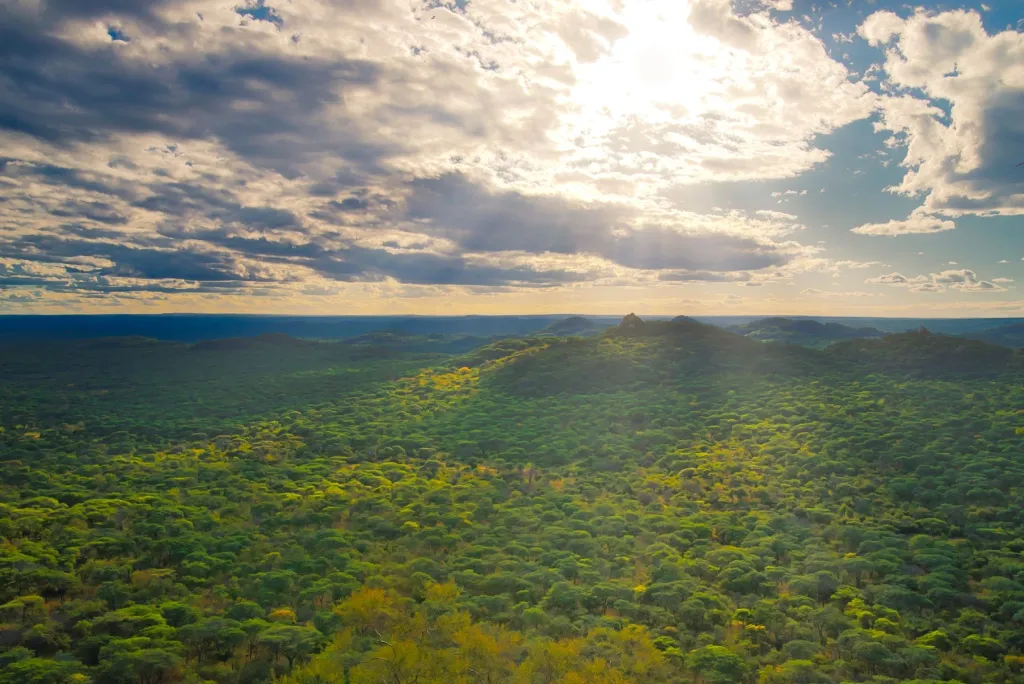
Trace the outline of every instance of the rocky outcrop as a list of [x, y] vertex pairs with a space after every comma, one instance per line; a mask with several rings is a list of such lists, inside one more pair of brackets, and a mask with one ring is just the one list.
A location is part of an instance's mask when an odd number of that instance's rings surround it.
[[618, 327], [621, 331], [638, 331], [642, 329], [645, 324], [643, 320], [632, 312], [623, 318]]

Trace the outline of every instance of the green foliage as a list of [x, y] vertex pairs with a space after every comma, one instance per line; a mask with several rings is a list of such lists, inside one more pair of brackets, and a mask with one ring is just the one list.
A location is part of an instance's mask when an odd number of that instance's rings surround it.
[[936, 335], [912, 334], [839, 343], [824, 351], [761, 343], [684, 320], [672, 323], [632, 325], [585, 339], [552, 337], [499, 341], [462, 357], [416, 356], [374, 346], [238, 340], [200, 345], [92, 343], [72, 349], [8, 348], [0, 361], [0, 537], [0, 683], [85, 684], [448, 682], [949, 682], [1009, 684], [1024, 677], [1024, 519], [1017, 504], [1024, 493], [1021, 354]]

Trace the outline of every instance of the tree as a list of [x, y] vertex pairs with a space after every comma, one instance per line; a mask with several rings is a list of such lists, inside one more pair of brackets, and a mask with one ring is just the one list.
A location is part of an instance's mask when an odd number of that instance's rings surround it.
[[686, 666], [711, 684], [730, 684], [742, 681], [747, 673], [747, 667], [743, 658], [723, 646], [715, 645], [710, 645], [691, 651], [686, 658]]
[[964, 638], [961, 642], [962, 647], [969, 653], [994, 661], [999, 659], [1005, 652], [1005, 646], [999, 641], [995, 639], [974, 634]]
[[120, 641], [116, 641], [104, 648], [101, 657], [101, 671], [103, 681], [113, 684], [160, 684], [171, 679], [172, 674], [182, 665], [183, 659], [177, 654], [166, 648], [135, 647], [135, 644], [128, 645]]
[[87, 684], [89, 680], [82, 673], [83, 667], [78, 663], [37, 658], [29, 658], [8, 664], [0, 672], [0, 684]]
[[0, 606], [0, 617], [17, 620], [21, 625], [29, 627], [38, 623], [45, 619], [47, 614], [44, 599], [36, 595], [29, 595], [16, 598]]
[[399, 606], [394, 596], [382, 589], [364, 587], [339, 603], [334, 610], [341, 617], [345, 624], [364, 634], [373, 633], [380, 633], [387, 630], [388, 626], [398, 615]]
[[819, 671], [818, 667], [811, 660], [789, 660], [778, 666], [766, 666], [760, 670], [758, 680], [758, 684], [829, 684], [834, 679]]
[[316, 652], [324, 644], [324, 637], [314, 627], [277, 624], [273, 624], [257, 636], [256, 643], [267, 648], [277, 657], [282, 655], [287, 659], [289, 670], [293, 667], [296, 660], [304, 658]]

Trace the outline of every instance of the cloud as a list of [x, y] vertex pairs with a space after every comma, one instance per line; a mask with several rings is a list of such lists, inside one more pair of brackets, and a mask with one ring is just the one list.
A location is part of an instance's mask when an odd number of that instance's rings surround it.
[[825, 291], [813, 288], [808, 288], [801, 291], [801, 294], [808, 295], [826, 297], [851, 297], [855, 298], [864, 297], [872, 297], [877, 295], [861, 291]]
[[905, 276], [897, 272], [894, 272], [889, 274], [867, 279], [865, 282], [869, 284], [880, 284], [903, 285], [909, 284], [911, 281]]
[[762, 216], [770, 219], [774, 219], [784, 221], [794, 221], [798, 219], [796, 215], [784, 212], [769, 210], [758, 210], [755, 212], [758, 216]]
[[[490, 273], [496, 282], [532, 282], [547, 270], [518, 266], [504, 278], [478, 264], [507, 253], [576, 255], [638, 270], [737, 272], [782, 266], [802, 249], [770, 240], [793, 215], [763, 212], [755, 219], [687, 216], [656, 204], [658, 187], [716, 177], [776, 177], [790, 175], [828, 156], [810, 144], [814, 137], [862, 115], [869, 97], [808, 31], [758, 15], [739, 16], [723, 3], [682, 11], [702, 48], [737, 30], [755, 39], [759, 52], [704, 64], [698, 96], [685, 116], [661, 83], [644, 82], [643, 112], [607, 111], [607, 102], [589, 97], [617, 76], [639, 85], [629, 70], [650, 64], [636, 49], [675, 50], [684, 43], [651, 25], [646, 10], [467, 6], [428, 19], [414, 7], [360, 0], [358, 12], [337, 12], [328, 0], [213, 2], [103, 0], [87, 3], [54, 2], [6, 4], [0, 11], [0, 63], [6, 78], [0, 97], [0, 131], [7, 156], [0, 164], [8, 204], [0, 210], [0, 222], [17, 227], [17, 239], [5, 239], [7, 253], [68, 259], [69, 244], [115, 262], [114, 270], [153, 279], [168, 273], [202, 282], [285, 271], [300, 278], [298, 267], [333, 275], [376, 274], [403, 279], [398, 263], [408, 264], [411, 283], [434, 279], [425, 272], [448, 273], [459, 284]], [[374, 232], [405, 233], [425, 247], [418, 258], [368, 246]], [[780, 71], [775, 46], [798, 44], [802, 69]], [[732, 112], [716, 92], [743, 87], [745, 110]], [[664, 169], [653, 175], [630, 161], [654, 154]], [[612, 128], [580, 136], [598, 113]], [[187, 255], [157, 269], [158, 256], [177, 250]], [[674, 65], [690, 69], [690, 54], [672, 53]], [[609, 187], [627, 194], [613, 201], [598, 201]], [[678, 155], [680, 144], [698, 154]], [[666, 121], [665, 106], [678, 112]]]
[[751, 277], [749, 273], [727, 273], [703, 271], [672, 271], [659, 273], [659, 280], [665, 281], [684, 282], [741, 282], [760, 286], [761, 282], [751, 283]]
[[94, 142], [122, 133], [157, 133], [177, 139], [217, 138], [232, 152], [277, 169], [292, 172], [326, 148], [355, 166], [375, 170], [382, 159], [397, 151], [386, 143], [374, 142], [352, 118], [340, 116], [341, 121], [329, 122], [321, 117], [338, 114], [336, 106], [345, 93], [373, 86], [380, 77], [379, 67], [364, 60], [348, 60], [336, 55], [311, 58], [270, 49], [266, 39], [239, 40], [240, 29], [230, 29], [218, 48], [186, 54], [188, 40], [209, 44], [213, 37], [205, 35], [200, 23], [175, 29], [168, 25], [160, 27], [170, 35], [165, 52], [150, 52], [140, 45], [157, 41], [156, 35], [142, 36], [124, 51], [115, 45], [61, 39], [22, 18], [8, 16], [0, 25], [0, 64], [8, 80], [0, 104], [2, 128], [56, 143]]
[[[11, 262], [4, 290], [38, 288], [55, 296], [130, 295], [290, 296], [306, 287], [319, 292], [351, 292], [345, 287], [508, 289], [567, 288], [586, 283], [732, 282], [752, 285], [791, 279], [824, 249], [800, 244], [798, 216], [768, 209], [700, 213], [672, 198], [672, 191], [711, 183], [793, 178], [830, 158], [824, 136], [871, 113], [878, 99], [808, 28], [779, 14], [793, 9], [790, 0], [763, 0], [739, 12], [728, 0], [638, 3], [396, 3], [379, 0], [337, 0], [97, 0], [0, 3], [0, 255]], [[793, 189], [778, 196], [796, 200], [808, 191]]]
[[909, 196], [924, 197], [918, 221], [897, 222], [888, 229], [869, 225], [859, 232], [890, 235], [906, 232], [935, 232], [947, 224], [933, 216], [994, 215], [1024, 215], [1024, 178], [1018, 165], [1024, 145], [1024, 69], [1024, 34], [1010, 29], [989, 35], [978, 12], [959, 10], [933, 14], [921, 10], [904, 19], [889, 10], [872, 14], [857, 30], [872, 45], [886, 48], [884, 89], [888, 91], [879, 101], [881, 116], [876, 128], [894, 132], [893, 144], [905, 146], [907, 154], [901, 164], [906, 170], [901, 182], [891, 190]]
[[756, 46], [759, 36], [753, 24], [739, 17], [734, 14], [730, 0], [694, 0], [691, 6], [689, 18], [689, 23], [700, 33], [712, 36], [734, 47], [746, 50]]
[[899, 235], [916, 234], [927, 234], [954, 230], [956, 226], [954, 222], [914, 211], [907, 219], [901, 220], [895, 219], [882, 223], [864, 224], [853, 228], [851, 232], [864, 235], [894, 237]]
[[724, 233], [687, 231], [687, 226], [643, 226], [633, 210], [615, 205], [587, 205], [569, 202], [560, 197], [528, 197], [516, 192], [492, 193], [458, 175], [446, 175], [439, 178], [415, 180], [406, 202], [406, 216], [413, 221], [417, 231], [454, 242], [464, 250], [475, 252], [516, 251], [535, 253], [587, 254], [600, 257], [625, 267], [637, 269], [681, 269], [727, 271], [751, 270], [783, 265], [795, 256], [787, 246]]
[[[627, 5], [624, 21], [632, 33], [616, 43], [611, 54], [580, 72], [573, 96], [580, 104], [579, 114], [569, 117], [565, 134], [567, 161], [578, 166], [579, 176], [627, 173], [638, 187], [649, 189], [714, 180], [741, 180], [792, 177], [828, 159], [830, 153], [814, 144], [818, 136], [871, 114], [874, 97], [865, 85], [854, 82], [844, 64], [830, 58], [820, 38], [794, 22], [779, 22], [765, 10], [738, 15], [728, 0], [700, 0], [693, 3], [638, 3]], [[652, 70], [652, 63], [667, 66]]]
[[990, 281], [980, 280], [974, 271], [966, 269], [948, 270], [937, 273], [908, 277], [898, 272], [867, 279], [864, 283], [871, 284], [880, 284], [907, 288], [913, 292], [944, 292], [947, 288], [960, 291], [977, 292], [1005, 290], [1000, 283], [1013, 282], [1006, 279], [994, 279]]
[[833, 263], [833, 270], [837, 271], [842, 268], [853, 269], [865, 269], [883, 265], [880, 261], [875, 261], [861, 262], [850, 260], [841, 260]]

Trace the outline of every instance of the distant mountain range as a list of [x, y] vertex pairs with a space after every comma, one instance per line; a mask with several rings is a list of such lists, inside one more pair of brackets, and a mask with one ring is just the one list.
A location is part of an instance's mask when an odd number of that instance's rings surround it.
[[726, 326], [727, 330], [760, 341], [778, 341], [812, 347], [821, 348], [840, 340], [879, 338], [887, 334], [877, 328], [869, 327], [852, 327], [834, 322], [822, 323], [816, 320], [772, 317], [757, 320], [741, 325]]
[[[209, 342], [211, 346], [240, 344], [237, 339], [279, 335], [308, 340], [344, 340], [351, 345], [428, 353], [463, 353], [501, 339], [537, 336], [584, 337], [595, 335], [619, 324], [621, 316], [567, 316], [561, 315], [493, 316], [285, 316], [173, 314], [167, 315], [108, 315], [0, 316], [0, 341], [33, 340], [91, 340], [129, 337], [192, 343]], [[874, 339], [923, 327], [934, 333], [957, 336], [1013, 348], [1024, 348], [1024, 319], [905, 319], [805, 317], [695, 316], [674, 319], [705, 323], [757, 341], [787, 343], [820, 349], [845, 340]], [[644, 317], [648, 323], [666, 322], [670, 317]]]

